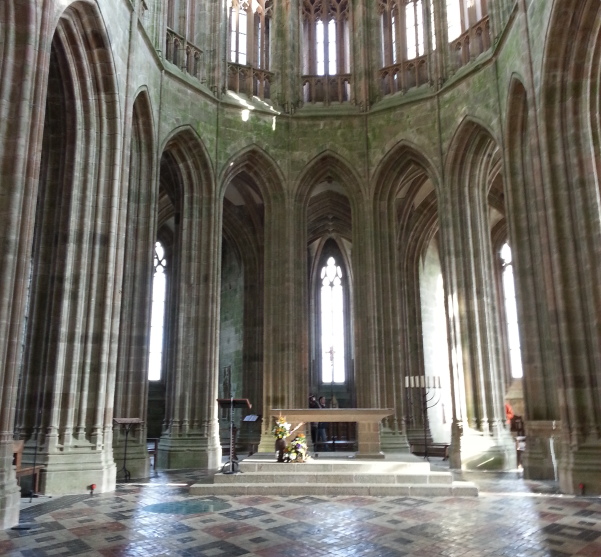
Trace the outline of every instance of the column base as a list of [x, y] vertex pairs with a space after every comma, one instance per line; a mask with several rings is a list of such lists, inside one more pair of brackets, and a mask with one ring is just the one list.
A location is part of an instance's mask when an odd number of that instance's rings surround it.
[[561, 449], [560, 437], [561, 427], [561, 423], [552, 421], [529, 421], [525, 423], [526, 435], [526, 449], [523, 456], [524, 478], [535, 480], [557, 480], [558, 476], [557, 465]]
[[116, 474], [117, 481], [125, 481], [125, 476], [124, 465], [129, 474], [130, 479], [148, 478], [150, 475], [150, 461], [146, 444], [136, 443], [132, 444], [130, 440], [127, 449], [126, 461], [124, 463], [124, 446], [114, 446], [114, 457], [117, 471]]
[[167, 436], [162, 436], [159, 441], [157, 460], [157, 467], [164, 469], [181, 469], [188, 468], [216, 470], [220, 467], [221, 463], [222, 451], [217, 436], [209, 438], [190, 435], [188, 436], [181, 436], [174, 438]]
[[562, 458], [559, 459], [558, 471], [559, 479], [559, 486], [562, 493], [576, 495], [597, 496], [601, 495], [601, 475], [599, 467], [601, 460], [601, 444], [597, 442], [582, 445], [573, 451], [564, 450]]
[[[516, 449], [514, 441], [510, 434], [504, 430], [495, 436], [468, 429], [458, 428], [453, 428], [453, 433], [449, 459], [451, 468], [464, 470], [479, 471], [493, 470], [498, 471], [515, 469], [517, 465]], [[463, 434], [457, 435], [461, 430]]]
[[392, 430], [388, 428], [382, 428], [380, 436], [380, 442], [381, 448], [384, 453], [410, 453], [410, 448], [409, 443], [406, 435]]
[[19, 520], [20, 504], [20, 490], [17, 484], [14, 470], [12, 465], [13, 453], [13, 443], [11, 438], [8, 443], [4, 443], [0, 444], [0, 528], [4, 530], [9, 528], [18, 524]]
[[114, 491], [116, 486], [116, 473], [117, 467], [112, 457], [112, 450], [110, 456], [101, 452], [91, 452], [82, 447], [58, 454], [46, 454], [38, 455], [37, 462], [45, 465], [40, 474], [40, 492], [46, 495], [77, 494], [89, 492], [92, 484], [96, 484], [95, 493], [101, 493]]

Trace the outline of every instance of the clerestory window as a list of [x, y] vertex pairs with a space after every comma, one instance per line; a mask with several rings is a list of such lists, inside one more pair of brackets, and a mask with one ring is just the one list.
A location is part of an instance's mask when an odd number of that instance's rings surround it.
[[303, 0], [302, 8], [303, 24], [303, 47], [304, 52], [303, 71], [304, 75], [338, 75], [350, 73], [349, 36], [349, 0]]
[[448, 32], [448, 37], [450, 41], [457, 39], [461, 34], [471, 28], [477, 22], [484, 18], [488, 13], [487, 0], [446, 0], [446, 5]]
[[[380, 14], [382, 54], [382, 66], [389, 66], [404, 60], [411, 60], [426, 54], [427, 46], [427, 33], [430, 33], [432, 41], [432, 49], [436, 48], [434, 17], [434, 4], [433, 0], [404, 0], [378, 0], [378, 7]], [[429, 30], [425, 24], [429, 13]], [[429, 11], [424, 11], [427, 6]]]
[[268, 70], [270, 62], [270, 21], [272, 10], [273, 0], [229, 0], [229, 61], [241, 65], [249, 65], [255, 68]]

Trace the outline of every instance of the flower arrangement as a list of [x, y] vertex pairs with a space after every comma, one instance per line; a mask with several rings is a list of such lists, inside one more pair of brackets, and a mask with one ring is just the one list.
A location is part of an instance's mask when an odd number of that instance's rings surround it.
[[280, 416], [276, 419], [276, 423], [272, 429], [272, 434], [278, 439], [284, 439], [290, 435], [290, 431], [291, 425], [287, 422], [285, 417]]
[[285, 450], [284, 458], [285, 462], [305, 462], [307, 455], [307, 447], [306, 436], [300, 432], [290, 443]]

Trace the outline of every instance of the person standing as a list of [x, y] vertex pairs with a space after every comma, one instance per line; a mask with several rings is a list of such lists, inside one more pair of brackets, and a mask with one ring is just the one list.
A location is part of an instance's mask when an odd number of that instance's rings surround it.
[[[330, 450], [327, 446], [327, 422], [319, 422], [317, 428], [317, 439], [318, 443], [323, 443], [325, 451]], [[318, 408], [327, 408], [326, 400], [324, 396], [321, 396], [318, 401]]]
[[[314, 447], [318, 437], [318, 423], [314, 422], [310, 422], [311, 442]], [[309, 408], [312, 409], [320, 408], [320, 406], [314, 395], [310, 394], [309, 397]]]

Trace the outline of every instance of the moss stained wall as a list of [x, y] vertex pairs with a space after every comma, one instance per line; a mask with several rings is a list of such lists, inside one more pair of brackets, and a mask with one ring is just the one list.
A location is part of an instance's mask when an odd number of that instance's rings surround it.
[[219, 397], [228, 396], [224, 389], [224, 367], [231, 367], [230, 383], [231, 387], [231, 396], [238, 397], [243, 397], [244, 387], [242, 383], [243, 350], [244, 282], [244, 273], [234, 252], [224, 243], [222, 255], [220, 326], [219, 361]]

